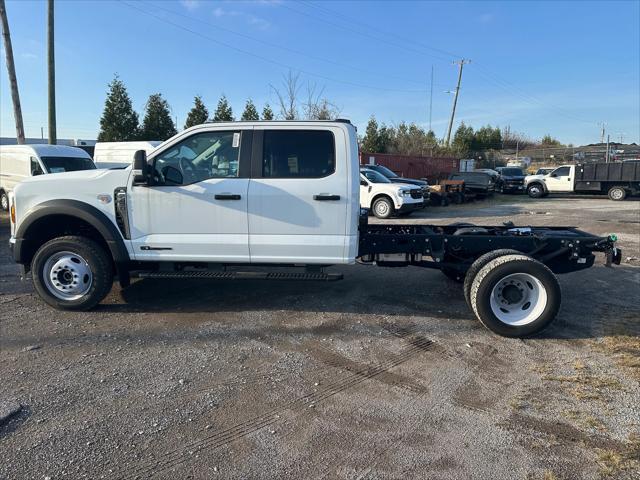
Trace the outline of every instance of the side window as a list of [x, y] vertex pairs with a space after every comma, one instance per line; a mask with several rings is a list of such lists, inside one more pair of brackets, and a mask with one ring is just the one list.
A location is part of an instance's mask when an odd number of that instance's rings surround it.
[[38, 161], [35, 157], [30, 157], [30, 171], [32, 176], [35, 176], [40, 175], [44, 173]]
[[262, 167], [262, 176], [268, 178], [319, 178], [328, 176], [335, 172], [335, 143], [333, 133], [328, 131], [298, 130], [265, 130], [264, 135]]
[[560, 167], [553, 172], [555, 175], [559, 177], [564, 176], [568, 176], [570, 173], [570, 167]]
[[212, 178], [238, 178], [239, 167], [240, 141], [241, 131], [216, 131], [195, 134], [174, 145], [154, 158], [155, 181], [161, 185], [185, 185], [203, 181]]

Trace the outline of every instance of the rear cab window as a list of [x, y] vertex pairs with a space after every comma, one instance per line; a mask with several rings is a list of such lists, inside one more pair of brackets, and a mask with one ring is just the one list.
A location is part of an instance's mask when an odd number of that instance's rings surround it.
[[265, 178], [320, 178], [328, 176], [335, 172], [336, 165], [335, 140], [332, 132], [324, 130], [265, 130], [263, 142], [262, 167], [261, 175]]

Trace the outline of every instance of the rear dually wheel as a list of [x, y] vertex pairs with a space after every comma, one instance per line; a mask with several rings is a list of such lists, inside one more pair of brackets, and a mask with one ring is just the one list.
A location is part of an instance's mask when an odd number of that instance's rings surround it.
[[561, 296], [560, 286], [555, 276], [548, 267], [534, 259], [524, 255], [503, 255], [489, 262], [480, 270], [473, 281], [470, 293], [470, 304], [477, 318], [489, 329], [503, 336], [520, 338], [538, 333], [548, 326], [556, 316], [560, 308]]

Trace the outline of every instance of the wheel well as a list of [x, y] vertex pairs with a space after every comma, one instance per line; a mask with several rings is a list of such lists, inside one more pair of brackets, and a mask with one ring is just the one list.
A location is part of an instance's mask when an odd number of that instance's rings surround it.
[[384, 193], [380, 193], [375, 196], [374, 197], [371, 201], [371, 208], [372, 208], [376, 200], [377, 200], [383, 197], [388, 199], [391, 203], [393, 208], [395, 208], [395, 204], [393, 200], [389, 195]]
[[29, 226], [24, 235], [25, 240], [27, 240], [23, 254], [24, 264], [29, 265], [38, 249], [47, 242], [55, 238], [70, 235], [82, 236], [93, 240], [101, 246], [111, 258], [111, 253], [107, 242], [97, 229], [87, 222], [74, 216], [61, 214], [54, 214], [45, 216], [36, 220]]

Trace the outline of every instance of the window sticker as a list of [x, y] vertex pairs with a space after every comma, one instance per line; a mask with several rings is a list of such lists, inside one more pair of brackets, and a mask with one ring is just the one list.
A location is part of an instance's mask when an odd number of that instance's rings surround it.
[[233, 134], [232, 148], [238, 148], [240, 143], [240, 134], [241, 133], [237, 132]]
[[61, 173], [66, 171], [64, 167], [52, 167], [48, 170], [50, 170], [50, 173]]

